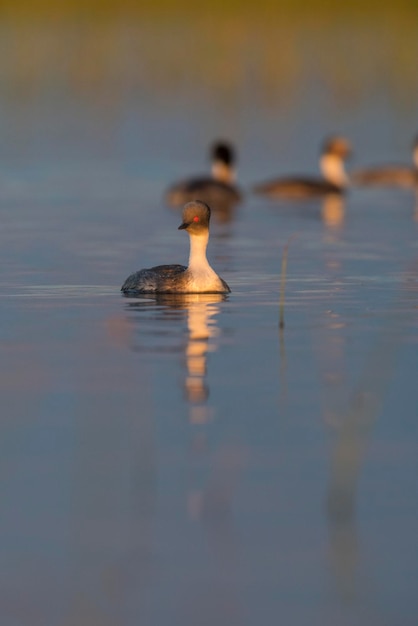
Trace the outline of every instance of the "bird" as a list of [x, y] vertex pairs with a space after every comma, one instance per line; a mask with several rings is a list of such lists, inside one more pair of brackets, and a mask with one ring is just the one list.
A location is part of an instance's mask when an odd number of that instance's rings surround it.
[[235, 151], [231, 145], [224, 141], [217, 141], [211, 147], [211, 175], [204, 175], [189, 178], [173, 184], [166, 190], [165, 200], [168, 205], [175, 207], [181, 206], [192, 200], [200, 200], [210, 205], [213, 210], [231, 208], [242, 200], [241, 192], [235, 183], [236, 176], [235, 167]]
[[253, 189], [256, 194], [263, 194], [272, 197], [291, 199], [304, 199], [332, 194], [343, 194], [348, 186], [349, 180], [345, 170], [345, 161], [351, 153], [351, 143], [342, 136], [331, 136], [324, 141], [321, 152], [320, 161], [320, 168], [322, 172], [322, 177], [288, 176], [275, 179], [255, 185]]
[[361, 186], [382, 186], [403, 187], [408, 188], [418, 186], [418, 135], [414, 140], [412, 146], [412, 165], [378, 165], [365, 168], [354, 171], [351, 175], [351, 179], [353, 184]]
[[206, 251], [209, 238], [209, 226], [211, 211], [208, 205], [200, 201], [191, 201], [184, 206], [182, 216], [182, 222], [178, 229], [187, 231], [190, 238], [190, 250], [188, 266], [178, 264], [157, 266], [147, 269], [143, 269], [132, 274], [127, 278], [120, 289], [125, 295], [148, 294], [220, 293], [225, 294], [231, 291], [226, 282], [216, 274], [207, 260]]

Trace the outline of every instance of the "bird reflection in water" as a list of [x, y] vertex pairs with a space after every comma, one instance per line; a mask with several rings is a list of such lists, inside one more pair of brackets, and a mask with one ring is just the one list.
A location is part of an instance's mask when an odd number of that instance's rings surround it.
[[[162, 336], [166, 344], [164, 351], [172, 353], [178, 351], [178, 343], [174, 351], [167, 329], [172, 329], [177, 341], [180, 320], [187, 320], [187, 338], [181, 349], [185, 364], [182, 385], [188, 407], [189, 429], [184, 456], [187, 460], [187, 478], [184, 504], [189, 518], [193, 522], [201, 525], [217, 572], [212, 585], [211, 597], [216, 597], [217, 609], [224, 617], [224, 623], [241, 622], [242, 602], [233, 589], [224, 586], [225, 571], [232, 580], [237, 578], [240, 565], [240, 545], [235, 528], [232, 504], [237, 485], [247, 463], [248, 449], [238, 440], [219, 441], [214, 447], [210, 442], [209, 430], [217, 427], [214, 418], [214, 408], [209, 403], [210, 391], [207, 379], [208, 364], [207, 359], [209, 353], [218, 350], [220, 331], [217, 325], [217, 317], [221, 310], [221, 303], [229, 297], [222, 294], [187, 294], [182, 295], [160, 295], [155, 298], [140, 296], [130, 303], [130, 307], [152, 311], [154, 330], [158, 326], [151, 348], [159, 353], [162, 345], [158, 343]], [[188, 589], [189, 593], [179, 611], [201, 613], [202, 595], [198, 579]], [[148, 332], [141, 340], [146, 342], [149, 338]], [[155, 324], [155, 312], [161, 324]], [[167, 322], [167, 328], [162, 329], [163, 322]]]
[[[152, 297], [148, 295], [139, 296], [130, 302], [129, 307], [139, 310], [157, 310], [159, 320], [172, 324], [175, 314], [185, 315], [187, 323], [187, 341], [181, 345], [181, 352], [184, 352], [185, 362], [185, 372], [183, 380], [183, 388], [189, 404], [189, 419], [191, 423], [203, 424], [210, 419], [212, 412], [207, 403], [209, 396], [209, 390], [206, 379], [207, 369], [207, 358], [208, 352], [214, 352], [218, 348], [215, 339], [220, 335], [216, 323], [216, 317], [220, 311], [220, 303], [226, 299], [225, 294], [198, 294], [159, 294]], [[152, 345], [147, 348], [155, 352], [163, 351], [170, 352], [170, 334], [160, 328], [154, 329], [154, 339], [151, 337]], [[177, 343], [178, 336], [178, 324], [172, 329]], [[164, 346], [160, 345], [161, 337], [165, 341]]]
[[209, 390], [206, 383], [207, 352], [216, 350], [216, 343], [210, 343], [211, 339], [218, 336], [219, 332], [216, 323], [216, 315], [220, 313], [218, 304], [223, 298], [222, 294], [190, 294], [187, 298], [187, 308], [188, 340], [185, 350], [187, 374], [185, 380], [185, 391], [190, 404], [190, 422], [195, 423], [204, 423], [210, 418], [210, 411], [206, 404], [209, 394]]
[[329, 194], [323, 198], [321, 206], [321, 217], [325, 226], [330, 229], [335, 229], [339, 228], [343, 225], [345, 216], [345, 198], [340, 194]]
[[347, 342], [345, 334], [346, 322], [335, 311], [327, 311], [325, 333], [320, 333], [316, 340], [317, 367], [321, 378], [323, 391], [322, 408], [324, 422], [332, 431], [337, 433], [334, 444], [330, 483], [328, 488], [326, 512], [329, 530], [329, 555], [330, 567], [338, 595], [344, 603], [355, 601], [358, 585], [358, 568], [359, 552], [355, 511], [356, 479], [363, 450], [364, 441], [355, 412], [348, 414], [346, 410], [346, 389], [347, 381], [346, 360]]
[[[383, 326], [366, 360], [357, 390], [353, 394], [348, 410], [343, 414], [338, 429], [332, 452], [330, 477], [327, 496], [327, 513], [329, 525], [331, 557], [338, 589], [344, 601], [354, 601], [360, 588], [363, 592], [365, 586], [358, 581], [358, 560], [361, 555], [357, 538], [356, 517], [358, 483], [362, 470], [373, 428], [378, 418], [387, 389], [394, 374], [397, 353], [404, 340], [405, 333], [409, 323], [415, 321], [416, 301], [415, 285], [418, 272], [418, 263], [414, 263], [405, 276], [402, 290], [386, 318]], [[400, 308], [404, 310], [404, 315], [399, 315]]]
[[325, 227], [328, 235], [332, 238], [341, 230], [344, 225], [345, 219], [345, 206], [346, 200], [344, 194], [336, 194], [330, 193], [318, 198], [300, 199], [291, 201], [287, 200], [279, 199], [276, 203], [279, 208], [299, 216], [304, 219], [312, 219], [316, 220], [320, 219]]

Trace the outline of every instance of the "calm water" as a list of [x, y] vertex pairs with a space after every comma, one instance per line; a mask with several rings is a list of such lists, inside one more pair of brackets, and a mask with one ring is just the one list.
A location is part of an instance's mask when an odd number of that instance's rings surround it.
[[[144, 93], [126, 91], [114, 109], [109, 109], [109, 92], [88, 98], [69, 85], [41, 82], [38, 92], [6, 102], [0, 119], [7, 139], [1, 149], [0, 228], [1, 438], [2, 488], [1, 623], [8, 626], [219, 624], [368, 625], [415, 624], [417, 612], [418, 418], [417, 355], [418, 327], [418, 210], [411, 192], [352, 190], [344, 205], [275, 203], [249, 195], [232, 215], [214, 216], [209, 255], [212, 263], [233, 289], [229, 297], [195, 296], [165, 300], [122, 298], [118, 289], [128, 274], [139, 267], [187, 260], [187, 235], [177, 230], [180, 214], [163, 206], [164, 187], [181, 175], [205, 170], [207, 143], [224, 135], [236, 142], [240, 155], [239, 180], [245, 190], [261, 178], [291, 171], [316, 172], [317, 147], [324, 134], [338, 130], [354, 140], [357, 164], [371, 159], [406, 160], [417, 117], [403, 103], [372, 91], [353, 106], [345, 106], [320, 84], [293, 93], [290, 102], [261, 104], [250, 80], [233, 86], [234, 100], [190, 87], [181, 93], [174, 85]], [[290, 237], [284, 332], [278, 332], [278, 307], [282, 251]]]

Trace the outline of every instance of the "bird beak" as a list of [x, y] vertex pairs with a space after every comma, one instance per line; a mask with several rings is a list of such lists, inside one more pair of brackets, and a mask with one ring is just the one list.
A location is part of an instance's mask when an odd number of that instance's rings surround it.
[[179, 230], [183, 229], [187, 229], [188, 228], [190, 224], [188, 223], [183, 222], [178, 228]]

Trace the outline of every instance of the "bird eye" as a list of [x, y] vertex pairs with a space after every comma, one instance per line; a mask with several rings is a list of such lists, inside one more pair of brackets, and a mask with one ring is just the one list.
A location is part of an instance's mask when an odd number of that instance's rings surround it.
[[195, 216], [193, 219], [194, 222], [196, 223], [200, 221], [198, 216]]

